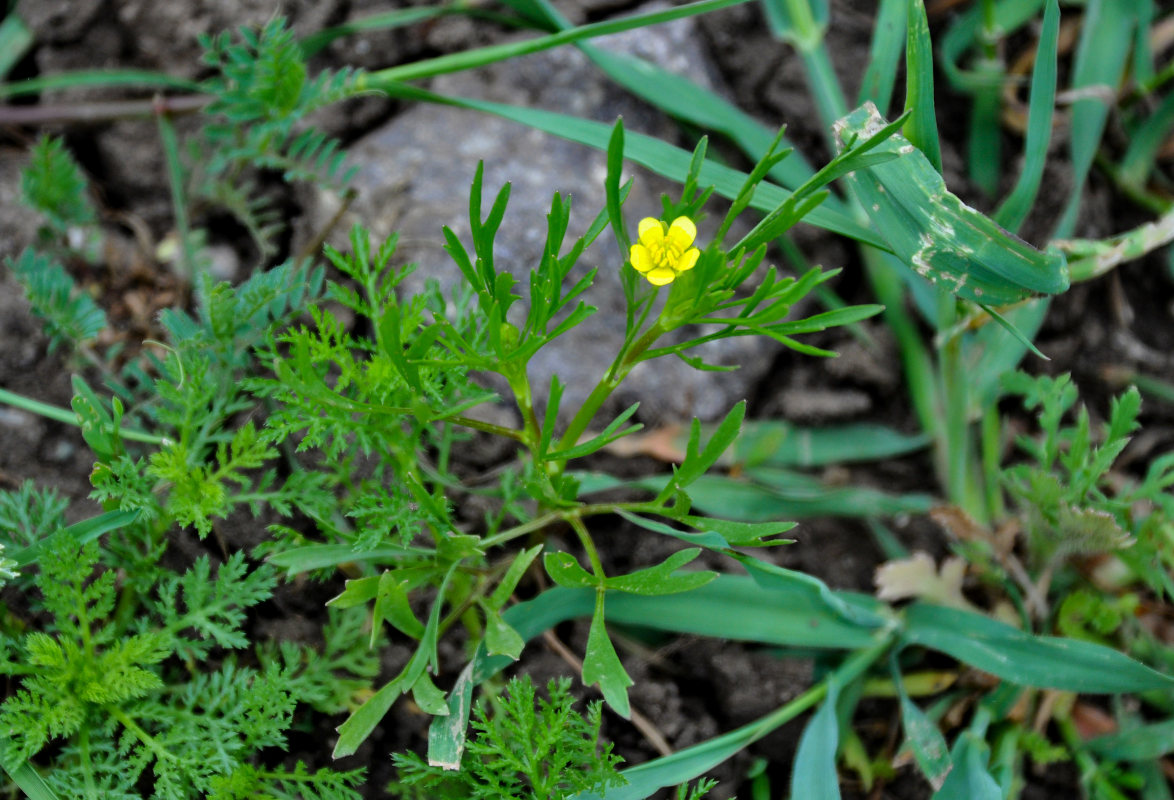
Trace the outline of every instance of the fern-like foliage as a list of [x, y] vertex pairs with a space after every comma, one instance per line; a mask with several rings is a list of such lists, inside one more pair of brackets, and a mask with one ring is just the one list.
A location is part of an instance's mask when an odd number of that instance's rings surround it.
[[34, 313], [44, 321], [46, 332], [51, 336], [50, 351], [63, 343], [77, 346], [96, 337], [107, 325], [106, 316], [90, 296], [81, 291], [59, 261], [27, 247], [17, 259], [7, 258], [5, 262], [25, 291]]
[[548, 699], [537, 698], [530, 678], [512, 679], [493, 709], [484, 701], [478, 702], [471, 724], [474, 735], [469, 742], [459, 772], [432, 766], [415, 754], [393, 755], [399, 770], [399, 781], [388, 789], [399, 797], [434, 800], [563, 800], [585, 791], [601, 791], [625, 783], [615, 768], [621, 759], [611, 752], [611, 744], [598, 744], [602, 705], [598, 702], [590, 703], [585, 717], [575, 711], [568, 678], [552, 681], [547, 686]]
[[279, 215], [269, 202], [257, 195], [250, 179], [241, 180], [242, 172], [253, 167], [280, 171], [286, 181], [306, 181], [341, 189], [349, 183], [354, 171], [345, 167], [345, 154], [339, 142], [306, 124], [306, 117], [316, 110], [351, 96], [358, 73], [353, 70], [325, 71], [311, 78], [298, 43], [283, 18], [275, 18], [258, 32], [241, 28], [238, 40], [226, 32], [214, 37], [205, 35], [199, 40], [205, 49], [204, 62], [217, 72], [205, 88], [215, 98], [206, 111], [217, 120], [207, 126], [198, 149], [201, 178], [195, 183], [200, 196], [233, 212], [246, 226], [264, 257], [275, 252], [274, 237], [280, 230]]
[[70, 227], [90, 225], [96, 221], [96, 214], [88, 194], [88, 184], [78, 164], [59, 138], [43, 135], [30, 150], [30, 162], [21, 174], [22, 201], [42, 214], [51, 230], [57, 234], [65, 234]]
[[0, 491], [0, 542], [16, 548], [31, 546], [65, 525], [65, 513], [68, 503], [54, 488], [39, 489], [32, 480], [27, 480], [15, 491]]
[[[283, 748], [301, 690], [314, 686], [314, 700], [325, 701], [327, 677], [298, 646], [283, 647], [284, 659], [263, 658], [261, 668], [240, 666], [231, 655], [203, 672], [199, 666], [215, 659], [213, 648], [236, 650], [249, 644], [242, 630], [246, 610], [269, 597], [276, 580], [268, 567], [250, 571], [242, 555], [233, 555], [214, 572], [206, 556], [181, 576], [155, 566], [156, 592], [146, 595], [118, 584], [118, 572], [100, 567], [97, 542], [81, 545], [59, 534], [41, 556], [36, 582], [47, 625], [27, 633], [9, 634], [7, 625], [0, 627], [0, 670], [19, 686], [0, 706], [0, 758], [9, 764], [48, 759], [49, 785], [63, 797], [143, 798], [143, 786], [151, 786], [151, 797], [167, 800], [258, 797], [358, 800], [354, 787], [362, 780], [362, 772], [309, 771], [300, 763], [291, 769], [263, 768], [257, 754], [267, 748]], [[372, 676], [378, 665], [355, 662], [335, 654], [328, 662], [355, 693], [363, 689], [346, 670], [356, 665]], [[340, 630], [335, 646], [351, 648], [357, 635], [351, 625]]]

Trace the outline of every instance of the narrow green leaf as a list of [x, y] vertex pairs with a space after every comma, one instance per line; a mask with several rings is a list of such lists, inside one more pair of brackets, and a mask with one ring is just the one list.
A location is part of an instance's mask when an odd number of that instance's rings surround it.
[[924, 604], [914, 604], [904, 611], [906, 641], [944, 652], [958, 660], [1008, 681], [1022, 685], [1087, 693], [1119, 693], [1174, 688], [1174, 678], [1161, 674], [1117, 651], [1094, 643], [1064, 638], [1030, 635], [1008, 625], [975, 613]]
[[0, 21], [0, 79], [1, 81], [22, 57], [26, 54], [33, 43], [34, 39], [32, 31], [15, 12], [10, 11], [7, 17]]
[[547, 572], [555, 583], [561, 586], [575, 588], [586, 588], [600, 586], [600, 578], [586, 571], [572, 554], [566, 552], [558, 551], [544, 554], [544, 565]]
[[[804, 475], [779, 475], [780, 471], [759, 467], [746, 472], [754, 480], [718, 475], [705, 475], [691, 484], [688, 491], [695, 507], [708, 514], [730, 516], [740, 521], [753, 523], [784, 519], [801, 519], [815, 516], [882, 517], [905, 513], [925, 513], [938, 502], [933, 496], [920, 494], [894, 495], [866, 487], [826, 487]], [[659, 491], [664, 478], [639, 479], [633, 483], [651, 491]]]
[[[12, 765], [6, 762], [0, 761], [0, 766], [18, 788], [27, 796], [28, 800], [59, 800], [58, 796], [48, 785], [36, 770], [26, 761], [16, 765]], [[10, 741], [7, 737], [0, 735], [0, 753], [8, 747]]]
[[419, 708], [429, 714], [434, 715], [446, 716], [450, 713], [446, 699], [445, 694], [437, 688], [426, 671], [417, 678], [412, 687], [413, 700]]
[[624, 150], [624, 132], [622, 118], [617, 118], [607, 145], [607, 173], [605, 181], [606, 205], [609, 220], [621, 254], [628, 254], [631, 243], [622, 211], [621, 191]]
[[635, 413], [639, 406], [638, 401], [627, 408], [608, 424], [604, 431], [588, 440], [568, 449], [548, 454], [547, 459], [554, 461], [564, 461], [585, 456], [597, 451], [611, 442], [642, 429], [644, 425], [638, 424], [620, 430], [620, 426]]
[[890, 620], [882, 614], [847, 601], [829, 588], [824, 582], [812, 575], [778, 566], [744, 554], [733, 554], [757, 583], [767, 590], [778, 593], [797, 605], [820, 610], [856, 625], [868, 628], [878, 628], [890, 624]]
[[374, 606], [370, 647], [373, 647], [385, 619], [397, 629], [409, 637], [419, 640], [424, 634], [424, 627], [415, 616], [411, 609], [408, 597], [408, 581], [400, 579], [396, 572], [388, 570], [379, 579]]
[[839, 733], [835, 707], [838, 694], [838, 685], [833, 676], [828, 679], [826, 697], [805, 728], [796, 753], [791, 780], [791, 800], [837, 800], [841, 797], [836, 766], [836, 755], [839, 739]]
[[1143, 725], [1127, 730], [1094, 738], [1085, 743], [1088, 750], [1104, 758], [1119, 761], [1143, 761], [1160, 758], [1174, 750], [1174, 719]]
[[908, 9], [908, 0], [881, 0], [877, 14], [868, 63], [857, 100], [858, 105], [871, 101], [880, 109], [882, 114], [887, 114], [889, 107], [897, 73], [897, 66], [905, 47]]
[[432, 7], [410, 8], [373, 14], [350, 20], [340, 25], [323, 29], [301, 39], [299, 43], [303, 58], [308, 59], [339, 38], [367, 31], [393, 29], [407, 26], [455, 12], [451, 7]]
[[486, 625], [485, 632], [485, 643], [487, 651], [490, 655], [504, 655], [516, 661], [524, 648], [525, 643], [519, 633], [506, 623], [498, 611], [483, 605]]
[[667, 22], [743, 3], [749, 0], [700, 0], [695, 2], [650, 13], [583, 25], [546, 36], [507, 42], [415, 61], [360, 76], [359, 85], [362, 89], [379, 88], [385, 83], [411, 80], [469, 69], [538, 52], [585, 39], [607, 35]]
[[18, 568], [23, 568], [36, 562], [46, 550], [62, 539], [69, 539], [80, 545], [93, 541], [105, 533], [131, 524], [139, 517], [139, 510], [131, 511], [111, 511], [74, 524], [58, 531], [23, 549], [13, 553], [11, 557], [16, 563]]
[[[1071, 89], [1076, 90], [1107, 87], [1115, 93], [1122, 81], [1137, 19], [1137, 4], [1131, 0], [1089, 0], [1086, 4], [1081, 29], [1081, 35], [1072, 69]], [[1068, 189], [1069, 201], [1052, 237], [1063, 238], [1070, 235], [1075, 225], [1084, 193], [1083, 189], [1104, 132], [1111, 102], [1107, 102], [1101, 91], [1084, 93], [1072, 104], [1069, 126], [1073, 185]]]
[[[403, 84], [391, 84], [380, 88], [390, 96], [420, 100], [490, 113], [557, 136], [606, 151], [611, 134], [611, 128], [604, 124], [554, 112], [473, 99], [440, 95]], [[688, 174], [692, 153], [649, 136], [627, 132], [625, 136], [625, 158], [643, 166], [657, 174], [682, 182]], [[805, 218], [806, 222], [887, 250], [887, 245], [872, 231], [858, 223], [846, 213], [825, 205], [816, 208]], [[717, 193], [728, 199], [735, 198], [746, 178], [746, 174], [707, 159], [701, 173], [701, 183], [714, 186]], [[782, 204], [791, 192], [764, 181], [756, 191], [749, 207], [768, 213]]]
[[796, 527], [798, 523], [781, 521], [761, 523], [750, 523], [704, 516], [690, 516], [681, 517], [681, 521], [701, 531], [718, 534], [723, 537], [733, 546], [742, 547], [757, 546], [768, 546], [793, 543], [794, 540], [784, 539], [771, 539], [776, 535], [789, 531]]
[[425, 557], [435, 554], [434, 550], [422, 548], [407, 548], [390, 545], [382, 546], [372, 550], [356, 551], [351, 544], [320, 544], [295, 548], [268, 556], [266, 560], [276, 566], [287, 570], [290, 576], [304, 572], [351, 563], [360, 563], [369, 561], [384, 562], [395, 562], [414, 557]]
[[527, 550], [522, 551], [517, 554], [499, 583], [487, 600], [487, 605], [494, 610], [500, 610], [505, 604], [530, 565], [543, 548], [541, 543]]
[[378, 593], [381, 576], [372, 576], [364, 578], [345, 580], [343, 592], [327, 601], [326, 605], [342, 609], [363, 605], [372, 601]]
[[447, 706], [448, 714], [435, 716], [429, 727], [428, 761], [430, 765], [454, 770], [459, 768], [466, 741], [467, 728], [471, 707], [472, 690], [474, 685], [474, 662], [469, 662], [462, 671], [449, 694]]
[[167, 75], [160, 72], [132, 69], [99, 69], [61, 72], [46, 76], [0, 85], [0, 99], [41, 93], [61, 89], [73, 90], [83, 87], [122, 87], [138, 86], [185, 91], [199, 92], [204, 88], [199, 82]]
[[1060, 14], [1057, 0], [1048, 0], [1045, 7], [1031, 80], [1027, 126], [1024, 147], [1024, 165], [1014, 188], [994, 214], [995, 221], [1011, 231], [1016, 231], [1027, 216], [1036, 199], [1041, 182], [1052, 134], [1057, 77], [1057, 54]]
[[919, 149], [936, 172], [941, 173], [941, 153], [934, 104], [934, 89], [933, 84], [934, 60], [924, 0], [909, 0], [906, 51], [906, 108], [911, 114], [904, 126], [904, 136]]
[[899, 694], [903, 729], [905, 733], [906, 741], [918, 765], [935, 791], [940, 790], [953, 767], [948, 745], [936, 723], [910, 699], [903, 682], [895, 650], [890, 655], [890, 673]]
[[675, 594], [693, 590], [710, 582], [717, 576], [716, 572], [705, 570], [674, 574], [678, 569], [694, 560], [701, 551], [701, 548], [691, 548], [674, 553], [658, 565], [641, 569], [622, 576], [608, 577], [603, 583], [607, 590], [647, 596]]
[[956, 800], [961, 797], [970, 800], [1002, 800], [1004, 796], [998, 784], [988, 771], [987, 765], [989, 749], [985, 741], [970, 730], [960, 733], [950, 754], [954, 767], [939, 790], [933, 796], [933, 800]]
[[622, 517], [632, 523], [647, 530], [677, 538], [690, 544], [699, 545], [710, 549], [724, 550], [733, 546], [728, 539], [719, 533], [710, 531], [695, 533], [680, 530], [664, 523], [634, 514], [622, 509], [617, 509], [617, 513]]
[[742, 422], [745, 416], [746, 401], [739, 401], [713, 431], [704, 448], [699, 450], [699, 439], [700, 423], [694, 419], [693, 430], [699, 432], [697, 436], [691, 436], [685, 459], [675, 473], [673, 485], [683, 488], [688, 486], [712, 467], [738, 436]]
[[435, 667], [437, 659], [436, 651], [441, 611], [446, 591], [459, 562], [454, 562], [447, 571], [432, 606], [427, 625], [414, 654], [400, 674], [382, 687], [337, 728], [339, 737], [333, 752], [333, 758], [339, 758], [352, 755], [380, 722], [397, 698], [405, 691], [413, 686], [429, 666]]
[[582, 668], [582, 678], [585, 685], [598, 684], [605, 700], [611, 708], [626, 719], [630, 717], [631, 712], [626, 688], [634, 683], [623, 667], [608, 636], [605, 623], [604, 608], [605, 593], [600, 591], [596, 593], [595, 607]]

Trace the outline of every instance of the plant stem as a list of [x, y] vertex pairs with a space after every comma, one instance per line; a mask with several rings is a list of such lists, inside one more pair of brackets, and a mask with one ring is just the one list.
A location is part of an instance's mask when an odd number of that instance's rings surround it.
[[[56, 421], [80, 427], [80, 423], [74, 411], [28, 398], [4, 389], [0, 388], [0, 402], [38, 415]], [[132, 429], [120, 428], [117, 433], [122, 439], [166, 446], [172, 442], [168, 438]]]
[[[557, 449], [562, 450], [575, 446], [602, 405], [640, 359], [643, 354], [665, 331], [662, 322], [659, 320], [636, 340], [628, 350], [614, 362], [605, 375], [594, 388], [572, 420], [560, 441]], [[564, 461], [559, 466], [559, 472], [566, 466]]]
[[121, 709], [116, 706], [103, 706], [104, 710], [122, 725], [154, 753], [160, 761], [178, 761], [177, 757], [168, 751], [153, 737], [143, 729]]

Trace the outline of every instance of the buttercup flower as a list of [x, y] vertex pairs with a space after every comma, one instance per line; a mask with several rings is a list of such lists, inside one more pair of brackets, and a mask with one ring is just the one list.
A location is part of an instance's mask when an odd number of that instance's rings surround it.
[[641, 220], [638, 227], [638, 242], [631, 245], [629, 260], [634, 268], [648, 279], [653, 285], [660, 286], [670, 283], [681, 273], [693, 268], [700, 255], [699, 249], [691, 246], [696, 236], [696, 227], [688, 217], [682, 216], [677, 218], [669, 225], [655, 218], [646, 218]]

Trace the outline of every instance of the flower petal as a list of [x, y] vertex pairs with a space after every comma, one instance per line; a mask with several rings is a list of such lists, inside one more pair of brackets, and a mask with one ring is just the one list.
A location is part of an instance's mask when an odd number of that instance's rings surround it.
[[667, 238], [670, 244], [675, 246], [683, 250], [691, 245], [695, 239], [697, 231], [693, 222], [688, 217], [682, 216], [675, 219], [672, 223], [667, 233]]
[[641, 243], [648, 245], [656, 245], [663, 241], [665, 233], [665, 228], [664, 223], [655, 218], [648, 217], [641, 220], [638, 226], [638, 237]]
[[629, 261], [636, 270], [641, 273], [647, 273], [653, 266], [651, 256], [647, 248], [642, 244], [637, 243], [632, 245], [630, 249]]
[[645, 274], [645, 276], [653, 285], [662, 286], [670, 283], [675, 279], [676, 274], [671, 268], [665, 267], [660, 267]]
[[699, 259], [700, 253], [698, 248], [690, 248], [684, 252], [675, 266], [676, 271], [679, 273], [692, 269]]

